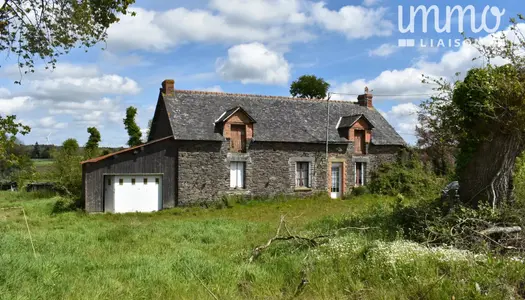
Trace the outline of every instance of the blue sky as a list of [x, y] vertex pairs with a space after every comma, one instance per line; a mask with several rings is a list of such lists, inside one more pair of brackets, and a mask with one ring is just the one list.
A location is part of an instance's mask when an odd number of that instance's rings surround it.
[[[47, 71], [40, 65], [35, 74], [23, 76], [21, 87], [12, 83], [21, 78], [12, 59], [8, 58], [2, 63], [0, 71], [0, 114], [16, 114], [19, 119], [32, 127], [32, 132], [21, 139], [27, 144], [52, 142], [57, 145], [71, 136], [83, 144], [87, 141], [87, 127], [96, 126], [102, 132], [102, 146], [123, 146], [128, 138], [121, 121], [127, 106], [134, 105], [139, 109], [138, 124], [145, 129], [153, 114], [161, 82], [168, 78], [175, 79], [177, 89], [188, 89], [289, 96], [289, 84], [302, 74], [316, 74], [331, 83], [332, 98], [354, 101], [367, 85], [375, 93], [374, 104], [410, 144], [414, 143], [417, 105], [431, 94], [433, 87], [421, 83], [421, 75], [452, 78], [456, 72], [463, 72], [480, 63], [471, 61], [478, 53], [469, 45], [454, 47], [436, 47], [441, 39], [445, 45], [461, 37], [458, 27], [460, 21], [456, 12], [450, 20], [450, 33], [437, 33], [434, 24], [434, 12], [427, 19], [428, 31], [424, 33], [421, 12], [414, 18], [414, 33], [400, 33], [398, 27], [398, 8], [402, 7], [404, 27], [408, 25], [411, 6], [439, 7], [439, 25], [447, 24], [446, 6], [467, 8], [470, 4], [476, 9], [474, 20], [478, 28], [485, 19], [487, 28], [493, 28], [500, 32], [507, 29], [510, 18], [519, 13], [518, 1], [430, 1], [402, 1], [380, 0], [349, 1], [263, 0], [198, 0], [190, 1], [140, 0], [132, 7], [138, 14], [134, 17], [122, 17], [121, 22], [109, 28], [107, 44], [98, 45], [87, 53], [77, 50], [61, 58], [55, 71]], [[462, 21], [467, 35], [481, 38], [488, 44], [492, 39], [487, 31], [471, 32], [471, 12]], [[416, 47], [398, 47], [398, 39], [413, 39]], [[483, 19], [483, 11], [487, 5], [494, 6]], [[493, 13], [500, 13], [504, 13], [499, 19], [501, 24], [496, 28], [498, 18]]]

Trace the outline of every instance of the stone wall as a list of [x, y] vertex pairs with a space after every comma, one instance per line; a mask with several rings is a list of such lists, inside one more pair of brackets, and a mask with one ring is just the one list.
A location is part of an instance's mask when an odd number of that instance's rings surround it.
[[[178, 205], [185, 205], [219, 200], [223, 195], [270, 196], [283, 194], [287, 195], [306, 196], [318, 192], [329, 192], [330, 174], [326, 159], [326, 145], [322, 144], [289, 143], [249, 142], [247, 153], [229, 153], [229, 144], [227, 140], [223, 142], [204, 142], [192, 141], [178, 142]], [[369, 145], [369, 155], [353, 155], [353, 143], [329, 146], [329, 157], [330, 161], [344, 162], [344, 185], [346, 193], [353, 187], [355, 178], [355, 162], [367, 162], [366, 181], [370, 180], [370, 171], [381, 163], [394, 160], [399, 147]], [[245, 176], [245, 190], [230, 189], [230, 162], [241, 161], [246, 163]], [[296, 163], [301, 161], [310, 163], [311, 183], [311, 189], [297, 189], [295, 185], [295, 169]]]

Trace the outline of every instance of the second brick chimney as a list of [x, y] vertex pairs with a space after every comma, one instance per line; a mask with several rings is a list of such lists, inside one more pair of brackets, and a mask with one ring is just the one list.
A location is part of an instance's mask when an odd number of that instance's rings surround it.
[[373, 100], [372, 102], [373, 96], [369, 91], [368, 87], [365, 87], [365, 93], [361, 95], [358, 96], [358, 105], [368, 107], [370, 108], [373, 107]]
[[162, 84], [161, 92], [166, 95], [172, 95], [174, 94], [175, 86], [175, 81], [172, 79], [167, 79], [163, 81]]

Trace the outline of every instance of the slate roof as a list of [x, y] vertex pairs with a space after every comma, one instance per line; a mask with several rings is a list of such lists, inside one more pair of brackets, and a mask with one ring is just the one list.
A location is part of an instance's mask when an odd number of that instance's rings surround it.
[[[326, 133], [327, 101], [268, 96], [175, 90], [173, 95], [162, 95], [166, 106], [175, 140], [196, 140], [223, 141], [222, 135], [215, 130], [215, 121], [219, 119], [223, 113], [237, 107], [241, 107], [258, 122], [254, 126], [254, 141], [313, 143], [326, 143]], [[330, 100], [329, 143], [346, 143], [346, 139], [340, 136], [336, 126], [341, 117], [356, 115], [364, 115], [374, 127], [372, 134], [372, 143], [376, 145], [406, 145], [401, 137], [376, 109], [359, 106], [355, 102]]]
[[349, 128], [353, 126], [356, 122], [362, 118], [363, 118], [371, 125], [371, 129], [375, 128], [374, 127], [372, 123], [362, 114], [357, 115], [347, 116], [342, 117], [340, 122], [339, 123], [338, 129], [341, 128]]

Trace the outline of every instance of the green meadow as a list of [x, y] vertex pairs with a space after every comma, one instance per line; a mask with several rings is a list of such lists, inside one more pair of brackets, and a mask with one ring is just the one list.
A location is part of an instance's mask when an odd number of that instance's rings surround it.
[[[525, 266], [519, 257], [493, 257], [450, 248], [431, 248], [401, 239], [399, 234], [389, 221], [393, 198], [366, 195], [345, 200], [318, 198], [224, 203], [210, 207], [178, 208], [151, 214], [87, 214], [83, 212], [58, 212], [56, 203], [62, 199], [52, 195], [0, 192], [0, 299], [453, 299], [520, 299], [525, 293]], [[301, 239], [274, 242], [250, 263], [253, 248], [267, 243], [276, 233], [282, 216], [285, 222], [280, 234], [313, 238], [322, 235], [315, 245]], [[22, 209], [9, 207], [24, 207], [36, 254], [34, 255]]]

